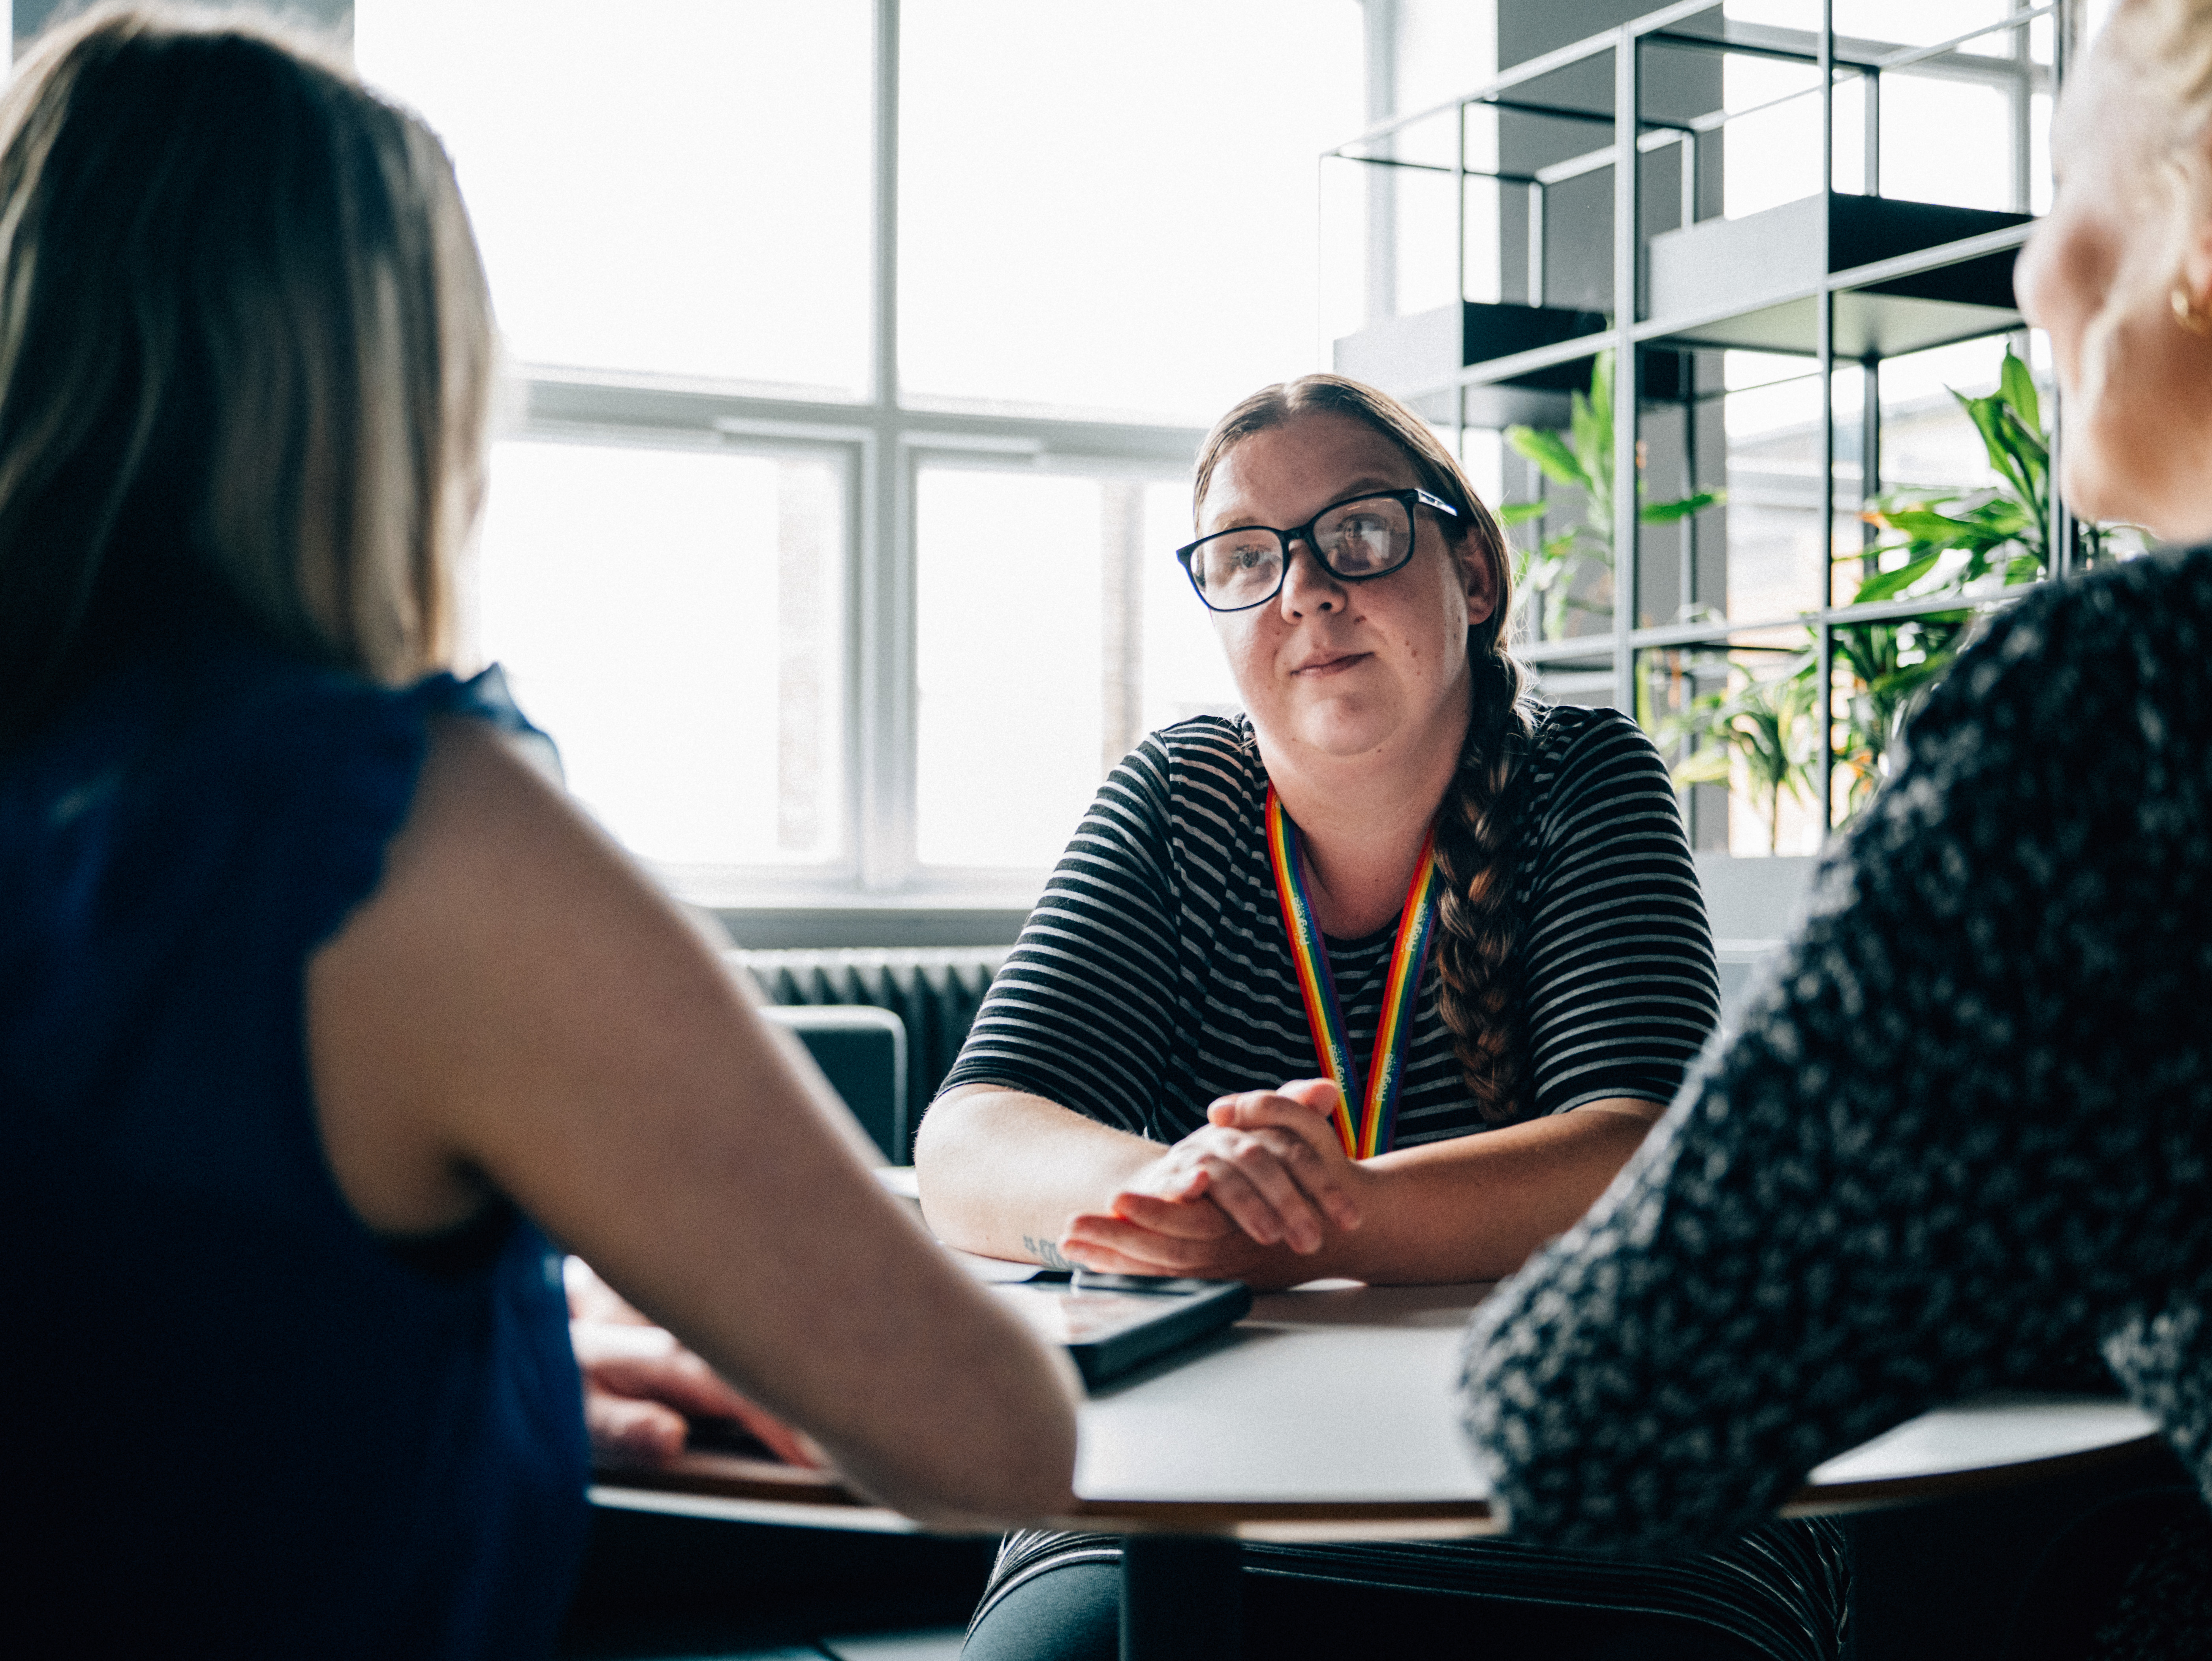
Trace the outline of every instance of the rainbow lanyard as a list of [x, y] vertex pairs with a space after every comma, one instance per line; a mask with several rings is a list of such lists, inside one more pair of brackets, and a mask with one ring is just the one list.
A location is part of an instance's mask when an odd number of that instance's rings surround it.
[[1322, 935], [1313, 919], [1300, 864], [1296, 829], [1270, 784], [1265, 806], [1267, 841], [1282, 916], [1318, 1060], [1340, 1093], [1334, 1120], [1348, 1158], [1364, 1159], [1389, 1150], [1393, 1138], [1395, 1107], [1437, 908], [1433, 825], [1425, 840], [1402, 908], [1374, 1043], [1360, 1117], [1355, 1125], [1349, 1114], [1354, 1087], [1349, 1043]]

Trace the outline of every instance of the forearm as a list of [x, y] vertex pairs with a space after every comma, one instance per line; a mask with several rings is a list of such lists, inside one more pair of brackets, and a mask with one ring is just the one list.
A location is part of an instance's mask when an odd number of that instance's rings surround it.
[[1056, 1244], [1070, 1216], [1101, 1207], [1138, 1171], [1164, 1152], [1160, 1145], [1094, 1122], [1038, 1096], [977, 1084], [953, 1091], [933, 1104], [916, 1136], [915, 1154], [922, 1207], [930, 1228], [948, 1244], [989, 1256], [1066, 1266]]
[[[1349, 1164], [1325, 1131], [1327, 1152], [1299, 1161], [1291, 1186], [1306, 1192], [1305, 1222], [1293, 1227], [1279, 1202], [1258, 1205], [1233, 1191], [1240, 1176], [1282, 1188], [1289, 1168], [1263, 1176], [1291, 1153], [1280, 1141], [1258, 1147], [1230, 1133], [1214, 1141], [1220, 1169], [1199, 1162], [1211, 1179], [1195, 1206], [1174, 1191], [1125, 1188], [1070, 1223], [1066, 1250], [1090, 1267], [1121, 1272], [1240, 1279], [1265, 1288], [1341, 1275], [1376, 1284], [1428, 1284], [1499, 1279], [1515, 1271], [1538, 1246], [1577, 1222], [1627, 1161], [1662, 1111], [1657, 1103], [1622, 1097], [1545, 1119]], [[1316, 1103], [1271, 1092], [1215, 1103], [1216, 1132], [1322, 1125]], [[1297, 1081], [1285, 1091], [1304, 1090], [1319, 1081]]]
[[1267, 1248], [1248, 1277], [1259, 1285], [1286, 1285], [1324, 1276], [1342, 1276], [1376, 1284], [1430, 1284], [1498, 1280], [1511, 1274], [1544, 1242], [1563, 1232], [1583, 1215], [1641, 1144], [1661, 1110], [1656, 1103], [1620, 1098], [1526, 1123], [1380, 1155], [1358, 1165], [1360, 1228], [1333, 1232], [1320, 1251], [1302, 1256], [1283, 1247]]
[[722, 965], [651, 885], [534, 775], [466, 722], [438, 733], [380, 890], [309, 962], [307, 1037], [323, 1141], [350, 1203], [380, 1232], [419, 1233], [468, 1193], [456, 1172], [502, 1194], [604, 1272], [611, 1284], [752, 1399], [820, 1439], [850, 1476], [890, 1503], [934, 1519], [1051, 1515], [1065, 1506], [1075, 1433], [1062, 1363], [930, 1244], [854, 1153], [847, 1116], [807, 1065], [777, 1043]]
[[[765, 1031], [747, 1054], [736, 1050], [721, 1072], [744, 1081], [742, 1104], [725, 1092], [721, 1114], [669, 1135], [626, 1171], [601, 1159], [590, 1168], [601, 1190], [580, 1202], [522, 1158], [504, 1162], [501, 1184], [585, 1251], [627, 1298], [692, 1348], [743, 1393], [816, 1438], [855, 1486], [910, 1513], [944, 1524], [1036, 1515], [1072, 1460], [1073, 1422], [1054, 1366], [978, 1287], [949, 1263], [821, 1121], [834, 1112], [783, 1069]], [[692, 1094], [709, 1100], [713, 1080], [698, 1077]]]
[[1657, 1104], [1619, 1098], [1497, 1130], [1389, 1153], [1366, 1162], [1364, 1171], [1374, 1180], [1375, 1197], [1363, 1206], [1364, 1227], [1339, 1237], [1334, 1272], [1373, 1283], [1429, 1283], [1497, 1280], [1511, 1274], [1544, 1242], [1565, 1232], [1583, 1214], [1639, 1147], [1660, 1110]]

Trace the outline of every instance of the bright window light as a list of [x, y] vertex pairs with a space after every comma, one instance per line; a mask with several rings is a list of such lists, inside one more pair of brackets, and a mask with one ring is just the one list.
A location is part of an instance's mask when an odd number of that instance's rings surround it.
[[[1835, 27], [1839, 35], [1910, 46], [1931, 45], [1999, 23], [2015, 9], [2011, 0], [1838, 0], [1834, 7]], [[2002, 30], [1993, 30], [1960, 46], [1961, 52], [1995, 56], [2011, 56], [2014, 34]]]
[[1054, 864], [1102, 778], [1102, 484], [1094, 478], [931, 466], [921, 472], [918, 493], [918, 853], [923, 864], [1038, 868]]
[[1723, 59], [1723, 105], [1729, 111], [1747, 113], [1728, 123], [1723, 136], [1723, 202], [1728, 217], [1741, 218], [1817, 193], [1820, 182], [1820, 112], [1817, 91], [1778, 103], [1773, 101], [1817, 86], [1817, 75], [1802, 64], [1730, 53]]
[[1034, 868], [1054, 864], [1104, 775], [1149, 732], [1202, 714], [1233, 715], [1240, 704], [1212, 624], [1172, 553], [1192, 536], [1188, 483], [931, 466], [921, 472], [919, 496], [919, 855], [925, 865]]
[[1110, 6], [1039, 5], [1033, 0], [908, 0], [902, 9], [901, 343], [904, 387], [926, 398], [1107, 411], [1204, 423], [1256, 386], [1323, 366], [1319, 337], [1317, 155], [1363, 125], [1360, 9], [1355, 0], [1129, 0]]
[[[2008, 94], [1997, 86], [1960, 78], [1938, 62], [1895, 70], [1881, 76], [1881, 195], [1983, 209], [2009, 210], [2014, 202]], [[1744, 113], [1728, 123], [1723, 141], [1724, 200], [1728, 217], [1741, 217], [1816, 193], [1820, 179], [1820, 111], [1815, 70], [1806, 64], [1733, 53], [1723, 59], [1724, 107]], [[1937, 44], [2008, 15], [2008, 0], [1840, 0], [1833, 12], [1838, 39], [1899, 49]], [[1839, 192], [1864, 189], [1865, 82], [1857, 75], [1841, 75], [1836, 84], [1833, 179]], [[1799, 0], [1727, 0], [1730, 20], [1803, 31], [1818, 26], [1819, 11]], [[2047, 123], [2047, 100], [2032, 100], [2030, 197], [2039, 207], [2047, 196], [2041, 125]], [[1960, 53], [2008, 58], [2031, 44], [2021, 29], [1996, 29], [1960, 46]]]
[[834, 858], [843, 848], [843, 481], [835, 456], [779, 457], [513, 441], [495, 447], [486, 516], [470, 599], [476, 655], [504, 665], [520, 704], [560, 745], [571, 793], [641, 858], [680, 866], [814, 863]]
[[2010, 210], [2013, 200], [2008, 96], [1997, 88], [1904, 75], [1884, 76], [1882, 96], [1882, 193], [1908, 199], [1996, 210]]
[[356, 0], [354, 50], [363, 76], [419, 109], [446, 139], [477, 230], [508, 350], [523, 362], [792, 385], [857, 395], [867, 380], [872, 7], [865, 0], [808, 0], [805, 5], [730, 4], [722, 0], [641, 0], [615, 9], [593, 0]]
[[[1933, 44], [2002, 21], [2014, 8], [2011, 0], [1836, 0], [1833, 9], [1834, 28], [1840, 37], [1881, 41], [1903, 46]], [[1723, 10], [1728, 20], [1800, 30], [1818, 30], [1821, 18], [1819, 0], [1724, 0]], [[2002, 55], [2009, 52], [2007, 35], [1996, 32], [1965, 48]]]
[[1152, 485], [1146, 491], [1146, 538], [1143, 550], [1142, 731], [1152, 731], [1199, 715], [1233, 715], [1242, 705], [1208, 613], [1171, 551], [1194, 537], [1189, 485], [1181, 481]]

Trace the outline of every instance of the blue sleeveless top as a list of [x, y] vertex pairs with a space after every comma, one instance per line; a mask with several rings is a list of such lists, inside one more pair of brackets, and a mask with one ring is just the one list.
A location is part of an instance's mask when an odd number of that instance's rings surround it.
[[305, 961], [380, 882], [385, 850], [409, 810], [434, 714], [472, 713], [527, 731], [494, 674], [465, 684], [442, 674], [400, 691], [307, 666], [222, 630], [100, 678], [0, 761], [0, 1266], [11, 1296], [0, 1394], [12, 1624], [62, 1634], [82, 1653], [457, 1657], [544, 1655], [551, 1648], [582, 1546], [587, 1457], [556, 1255], [535, 1227], [507, 1208], [430, 1248], [395, 1249], [356, 1219], [325, 1163], [312, 1102], [305, 1037]]

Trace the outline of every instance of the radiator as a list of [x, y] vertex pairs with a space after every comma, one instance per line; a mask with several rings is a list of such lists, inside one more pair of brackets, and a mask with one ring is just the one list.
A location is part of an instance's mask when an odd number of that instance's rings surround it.
[[908, 1112], [916, 1123], [955, 1060], [984, 995], [1011, 947], [975, 947], [806, 950], [733, 950], [728, 956], [752, 973], [768, 1002], [788, 1005], [861, 1004], [888, 1009], [900, 1016], [907, 1031]]

